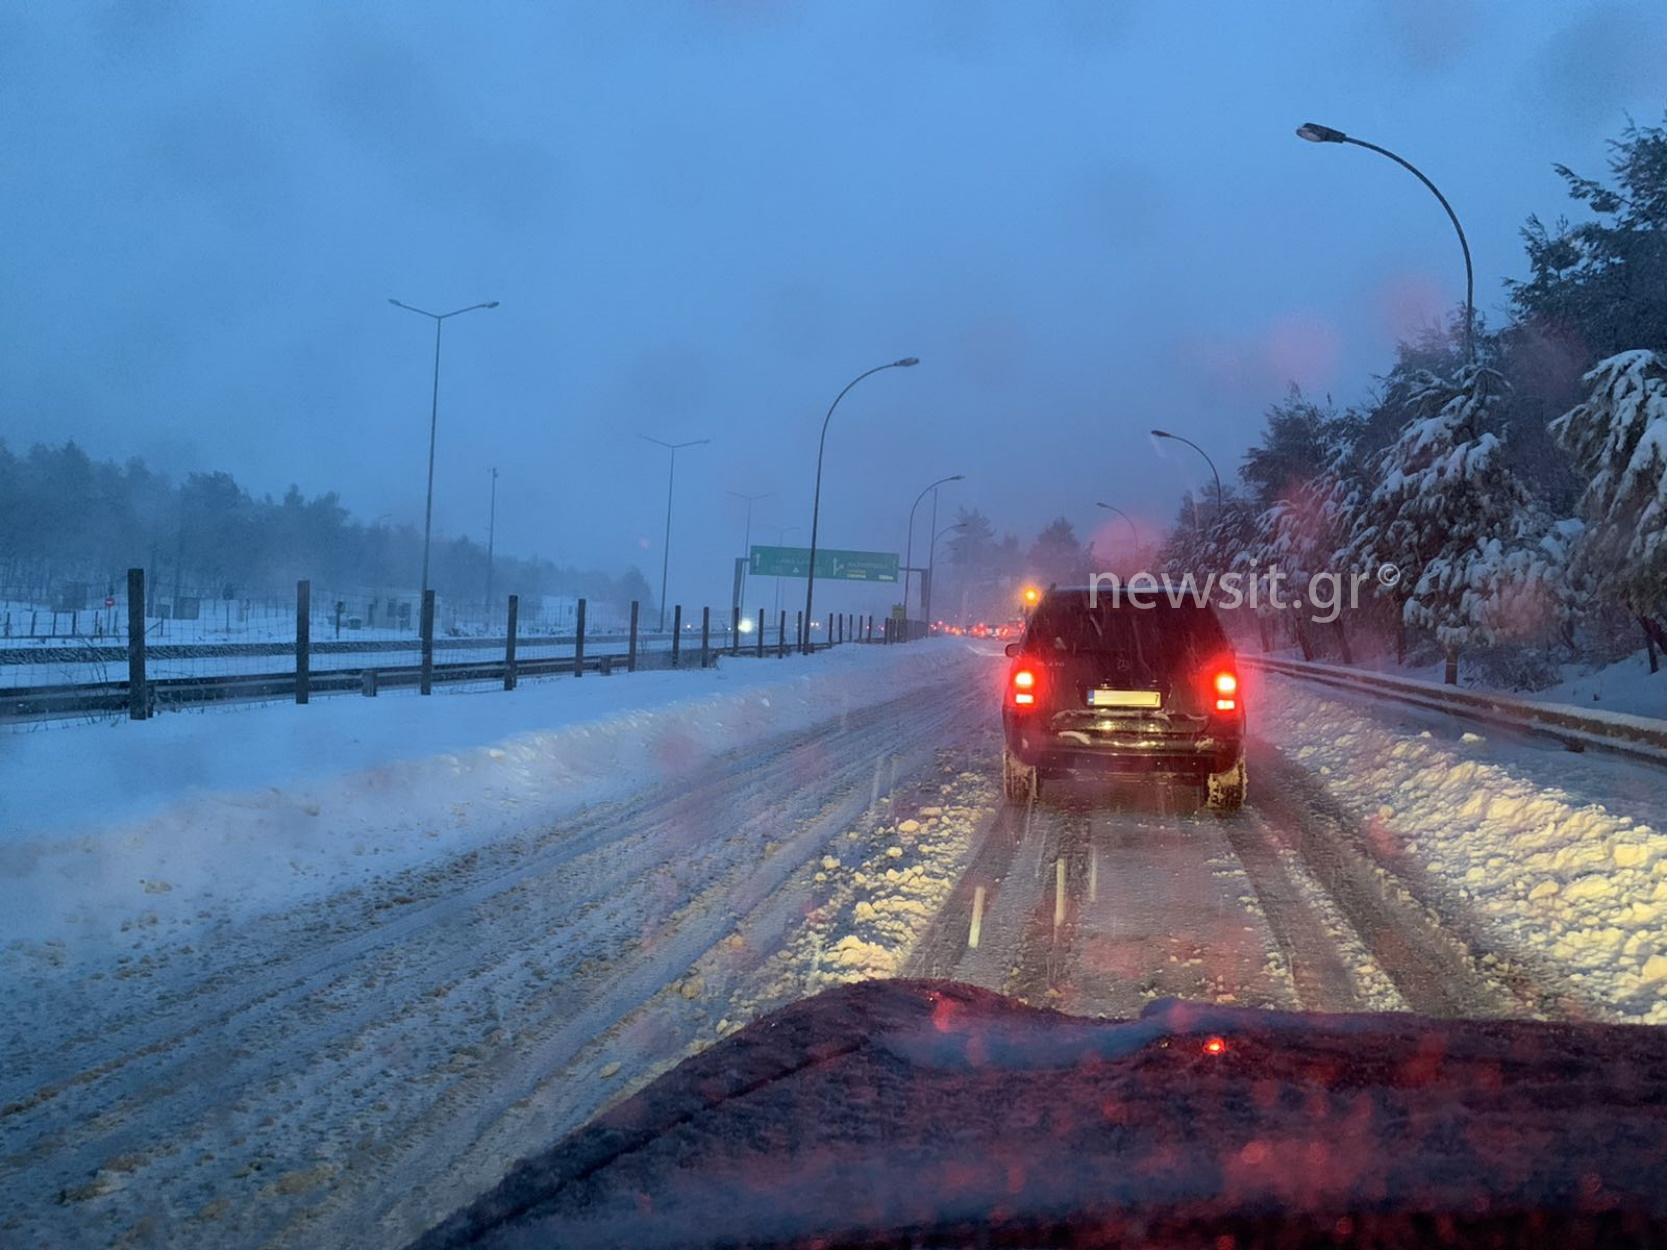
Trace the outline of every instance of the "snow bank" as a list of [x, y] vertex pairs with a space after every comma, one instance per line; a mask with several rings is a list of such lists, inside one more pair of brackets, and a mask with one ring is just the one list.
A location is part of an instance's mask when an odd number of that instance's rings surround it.
[[1409, 856], [1522, 946], [1563, 967], [1583, 998], [1609, 1004], [1619, 1018], [1667, 1024], [1667, 788], [1658, 769], [1494, 740], [1472, 730], [1451, 741], [1417, 725], [1430, 723], [1382, 704], [1373, 710], [1321, 695], [1301, 683], [1268, 676], [1258, 730], [1303, 765], [1329, 778], [1332, 790], [1363, 822], [1374, 846]]
[[1569, 705], [1588, 713], [1602, 711], [1628, 713], [1646, 717], [1667, 718], [1667, 667], [1652, 674], [1649, 670], [1646, 653], [1641, 650], [1615, 663], [1585, 674], [1573, 676], [1555, 686], [1527, 697], [1535, 700]]
[[896, 648], [848, 647], [810, 657], [724, 659], [716, 669], [534, 682], [510, 693], [326, 700], [307, 706], [267, 705], [0, 737], [0, 941], [50, 942], [71, 933], [83, 938], [187, 916], [204, 923], [275, 910], [470, 848], [655, 781], [694, 771], [718, 756], [927, 686], [970, 658], [964, 641], [942, 640]]

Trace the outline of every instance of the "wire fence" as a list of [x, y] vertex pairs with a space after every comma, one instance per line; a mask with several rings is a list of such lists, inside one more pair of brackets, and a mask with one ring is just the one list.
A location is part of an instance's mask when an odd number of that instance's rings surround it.
[[251, 701], [309, 702], [314, 696], [455, 693], [514, 689], [521, 681], [652, 669], [706, 667], [723, 655], [755, 657], [819, 649], [842, 642], [894, 641], [887, 623], [833, 613], [806, 632], [799, 615], [741, 617], [731, 609], [670, 610], [666, 628], [643, 629], [637, 602], [624, 611], [582, 599], [524, 602], [510, 595], [499, 612], [449, 613], [431, 591], [418, 597], [414, 621], [401, 599], [380, 595], [317, 594], [302, 580], [291, 599], [205, 600], [148, 590], [142, 570], [134, 570], [96, 606], [45, 606], [16, 600], [0, 601], [0, 724], [38, 726], [91, 719], [145, 719], [172, 711], [205, 711]]

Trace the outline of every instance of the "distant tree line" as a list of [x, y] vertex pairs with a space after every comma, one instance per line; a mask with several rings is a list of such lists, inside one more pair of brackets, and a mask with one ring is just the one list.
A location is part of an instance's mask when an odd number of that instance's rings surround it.
[[[73, 441], [58, 447], [36, 446], [20, 456], [0, 441], [0, 593], [46, 601], [64, 582], [86, 582], [99, 594], [122, 581], [129, 567], [145, 567], [155, 583], [212, 599], [292, 595], [296, 580], [308, 577], [319, 589], [409, 592], [419, 588], [422, 534], [414, 525], [367, 524], [351, 517], [334, 492], [307, 499], [295, 485], [280, 499], [254, 497], [225, 472], [195, 473], [176, 483], [134, 458], [124, 464], [94, 460]], [[647, 582], [635, 567], [618, 577], [497, 553], [492, 563], [492, 597], [497, 602], [509, 594], [578, 596], [623, 607], [634, 599], [648, 606], [653, 599]], [[487, 584], [487, 550], [470, 539], [437, 536], [432, 546], [430, 580], [439, 595], [458, 605], [484, 603]]]

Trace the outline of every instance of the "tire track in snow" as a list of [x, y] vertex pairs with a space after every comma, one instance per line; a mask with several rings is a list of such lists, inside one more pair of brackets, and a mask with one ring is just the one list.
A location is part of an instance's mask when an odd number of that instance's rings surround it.
[[[379, 1229], [373, 1243], [400, 1245], [498, 1179], [509, 1163], [580, 1125], [600, 1108], [594, 1078], [578, 1072], [585, 1054], [606, 1052], [608, 1035], [619, 1033], [650, 1001], [674, 988], [682, 974], [755, 910], [773, 914], [783, 933], [792, 905], [782, 889], [878, 800], [931, 761], [942, 739], [966, 714], [959, 700], [921, 706], [915, 703], [906, 717], [888, 704], [896, 719], [884, 736], [870, 723], [833, 736], [828, 744], [843, 761], [819, 791], [829, 797], [783, 841], [783, 851], [757, 864], [738, 881], [719, 883], [680, 910], [680, 921], [605, 985], [592, 981], [559, 1012], [548, 1013], [539, 1028], [522, 1030], [514, 1046], [501, 1050], [481, 1078], [460, 1083], [422, 1111], [423, 1123], [406, 1124], [388, 1149], [357, 1161], [352, 1180], [278, 1232], [273, 1245], [310, 1245], [322, 1222], [352, 1230]], [[423, 1208], [417, 1209], [398, 1181], [409, 1174], [429, 1178]], [[662, 1035], [659, 1063], [680, 1058], [682, 1039]], [[525, 1122], [512, 1111], [537, 1101], [537, 1112]], [[637, 1073], [621, 1075], [620, 1094], [630, 1074], [641, 1077], [645, 1056], [636, 1056]], [[528, 1122], [538, 1125], [530, 1140], [525, 1130]], [[850, 749], [861, 741], [869, 750]]]
[[[624, 1013], [664, 988], [668, 976], [718, 939], [729, 920], [721, 902], [728, 881], [761, 897], [802, 865], [828, 822], [868, 802], [875, 777], [874, 745], [935, 739], [966, 713], [959, 702], [916, 695], [847, 716], [812, 735], [790, 735], [766, 752], [737, 756], [703, 778], [660, 786], [642, 797], [593, 809], [539, 840], [540, 854], [509, 854], [460, 887], [442, 879], [433, 898], [367, 931], [333, 911], [364, 911], [362, 900], [317, 907], [287, 918], [305, 934], [333, 920], [349, 931], [299, 942], [300, 953], [265, 969], [226, 971], [195, 1003], [189, 994], [130, 1024], [101, 1055], [95, 1043], [82, 1041], [77, 1058], [95, 1062], [9, 1115], [8, 1139], [33, 1138], [19, 1153], [35, 1166], [33, 1204], [44, 1203], [61, 1182], [83, 1181], [106, 1161], [153, 1151], [159, 1141], [236, 1141], [248, 1125], [218, 1123], [252, 1102], [245, 1120], [283, 1095], [302, 1105], [329, 1089], [332, 1073], [383, 1066], [376, 1053], [422, 1024], [421, 1034], [458, 1024], [443, 1000], [488, 994], [505, 969], [532, 954], [557, 965], [541, 990], [513, 1003], [518, 1015], [540, 1015], [547, 1026], [584, 1011], [583, 1021], [547, 1033], [537, 1052], [543, 1064], [558, 1064]], [[732, 819], [741, 817], [701, 876], [671, 886], [672, 903], [692, 884], [707, 896], [700, 905], [659, 905], [638, 856], [694, 814]], [[281, 1182], [308, 1170], [300, 1165], [278, 1176], [279, 1193], [245, 1194], [212, 1225], [181, 1223], [172, 1241], [243, 1245], [279, 1231], [291, 1206], [307, 1212], [289, 1231], [301, 1241], [317, 1241], [321, 1208], [299, 1204]], [[642, 930], [645, 913], [658, 922], [655, 946], [671, 952], [626, 970], [626, 983], [583, 970], [599, 946]], [[516, 1099], [488, 1097], [504, 1074], [486, 1063], [419, 1105], [474, 1107], [477, 1121], [499, 1116]], [[789, 815], [818, 802], [826, 809], [793, 838], [760, 856], [759, 839]], [[348, 982], [370, 968], [380, 970], [379, 1009], [367, 1012]], [[356, 1168], [332, 1161], [334, 1186], [392, 1174], [387, 1166]], [[429, 1079], [440, 1056], [417, 1056], [402, 1083]], [[504, 927], [492, 942], [443, 940], [442, 934], [477, 931]], [[516, 1019], [516, 1051], [538, 1040], [532, 1022]], [[547, 928], [587, 908], [599, 909], [569, 933]], [[281, 1054], [287, 1043], [305, 1057], [299, 1078]], [[162, 1171], [153, 1160], [134, 1169], [153, 1186]], [[398, 1131], [447, 1138], [438, 1128], [405, 1123]], [[396, 1176], [388, 1191], [408, 1200], [413, 1186]], [[255, 1182], [279, 1172], [285, 1161], [276, 1158]], [[561, 896], [559, 909], [535, 898], [545, 892]], [[515, 1065], [524, 1079], [548, 1074]], [[205, 1194], [240, 1187], [208, 1184]]]
[[1574, 994], [1563, 980], [1522, 951], [1505, 949], [1477, 919], [1441, 897], [1414, 864], [1376, 854], [1364, 828], [1330, 793], [1324, 781], [1268, 744], [1260, 744], [1251, 765], [1268, 787], [1258, 803], [1272, 837], [1297, 852], [1415, 1013], [1436, 1016], [1532, 1016], [1553, 1019], [1601, 1019], [1603, 1012]]

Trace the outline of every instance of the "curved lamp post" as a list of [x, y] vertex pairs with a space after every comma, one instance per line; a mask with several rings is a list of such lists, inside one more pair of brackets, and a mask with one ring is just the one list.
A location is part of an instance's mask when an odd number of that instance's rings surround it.
[[694, 440], [673, 444], [645, 435], [638, 435], [646, 440], [668, 449], [671, 453], [666, 511], [665, 537], [663, 546], [662, 581], [660, 600], [660, 632], [665, 630], [666, 604], [669, 568], [669, 546], [671, 530], [673, 487], [675, 476], [675, 458], [678, 450], [689, 447], [708, 444], [710, 439]]
[[916, 510], [919, 504], [929, 492], [934, 492], [940, 486], [949, 482], [964, 480], [964, 475], [958, 474], [942, 478], [932, 483], [920, 492], [910, 509], [904, 565], [905, 581], [903, 600], [906, 618], [910, 584], [912, 573], [912, 528]]
[[1198, 445], [1181, 436], [1157, 429], [1153, 429], [1149, 433], [1156, 438], [1168, 439], [1186, 444], [1203, 457], [1211, 469], [1215, 482], [1215, 490], [1217, 502], [1217, 511], [1216, 518], [1219, 523], [1223, 510], [1223, 493], [1220, 478], [1213, 461]]
[[421, 588], [425, 593], [429, 588], [429, 566], [433, 487], [437, 425], [437, 410], [441, 337], [441, 330], [444, 320], [475, 310], [498, 308], [498, 300], [480, 303], [441, 314], [436, 314], [412, 306], [390, 297], [388, 302], [397, 307], [428, 317], [434, 321], [436, 334], [431, 409], [431, 425], [428, 464]]
[[1121, 510], [1107, 503], [1097, 501], [1096, 506], [1114, 513], [1122, 518], [1129, 526], [1133, 543], [1138, 547], [1139, 542], [1137, 529], [1129, 516]]
[[1316, 143], [1347, 143], [1374, 151], [1392, 160], [1413, 174], [1432, 192], [1446, 212], [1458, 236], [1466, 268], [1465, 337], [1466, 358], [1471, 363], [1475, 362], [1474, 328], [1473, 271], [1471, 256], [1467, 241], [1458, 217], [1443, 194], [1428, 177], [1404, 158], [1378, 145], [1352, 137], [1341, 131], [1315, 123], [1309, 122], [1297, 128], [1295, 133], [1304, 140]]
[[826, 435], [831, 418], [840, 401], [859, 382], [875, 373], [892, 368], [911, 367], [920, 363], [917, 357], [907, 357], [868, 370], [854, 378], [836, 397], [825, 416], [820, 437], [809, 554], [809, 565], [807, 571], [807, 591], [803, 622], [801, 628], [801, 650], [809, 652], [810, 622], [814, 619], [813, 596], [815, 576], [815, 564], [819, 527], [819, 503]]

